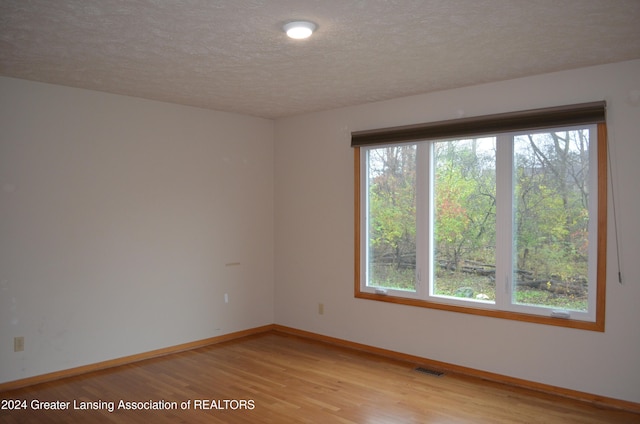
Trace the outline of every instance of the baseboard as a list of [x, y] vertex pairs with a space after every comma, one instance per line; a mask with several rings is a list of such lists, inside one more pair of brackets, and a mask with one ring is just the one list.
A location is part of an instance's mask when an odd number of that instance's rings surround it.
[[635, 413], [640, 413], [640, 403], [631, 402], [553, 386], [452, 364], [381, 348], [332, 337], [276, 324], [270, 324], [223, 335], [110, 360], [12, 381], [0, 384], [0, 392], [12, 390], [96, 371], [128, 364], [229, 341], [268, 332], [277, 332], [309, 339], [320, 342], [365, 352], [397, 360], [426, 366], [430, 368], [461, 375], [490, 381], [561, 397], [570, 398], [602, 407], [622, 410]]
[[231, 333], [173, 346], [142, 353], [91, 364], [58, 371], [3, 383], [0, 383], [0, 392], [7, 391], [70, 377], [105, 369], [138, 362], [143, 360], [155, 358], [171, 354], [190, 350], [223, 342], [250, 336], [256, 334], [268, 332], [274, 329], [274, 324], [263, 326]]
[[612, 409], [617, 409], [640, 414], [640, 403], [631, 402], [568, 389], [479, 370], [439, 361], [380, 348], [306, 331], [290, 327], [274, 324], [273, 331], [296, 336], [365, 352], [401, 361], [427, 366], [433, 369], [481, 379], [516, 387], [527, 389], [555, 396], [559, 396], [589, 403], [601, 407]]

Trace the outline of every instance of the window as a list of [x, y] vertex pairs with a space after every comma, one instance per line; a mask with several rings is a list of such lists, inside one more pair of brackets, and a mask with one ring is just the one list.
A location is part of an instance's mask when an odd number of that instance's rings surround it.
[[351, 136], [356, 158], [356, 297], [585, 329], [604, 331], [604, 297], [606, 254], [606, 133], [603, 102], [586, 104], [355, 133]]

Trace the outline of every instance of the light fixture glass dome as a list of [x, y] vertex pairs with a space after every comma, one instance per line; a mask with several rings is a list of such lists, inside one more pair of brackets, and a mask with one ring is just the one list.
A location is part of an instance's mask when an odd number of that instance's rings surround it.
[[286, 33], [290, 38], [297, 39], [304, 39], [309, 37], [315, 30], [317, 26], [313, 23], [308, 21], [294, 21], [286, 24], [283, 28]]

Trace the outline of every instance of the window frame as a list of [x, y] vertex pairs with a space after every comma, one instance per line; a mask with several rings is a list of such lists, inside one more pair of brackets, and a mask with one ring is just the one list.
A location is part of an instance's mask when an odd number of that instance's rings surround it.
[[[603, 332], [605, 327], [607, 203], [607, 134], [604, 119], [604, 102], [593, 103], [503, 114], [403, 127], [358, 132], [352, 133], [352, 146], [354, 150], [354, 162], [355, 262], [354, 294], [356, 298], [484, 316], [563, 327]], [[436, 301], [416, 295], [399, 296], [392, 291], [380, 290], [372, 292], [362, 289], [362, 265], [366, 258], [361, 258], [363, 238], [362, 228], [364, 193], [362, 177], [362, 169], [361, 146], [369, 146], [395, 144], [402, 144], [412, 141], [433, 140], [455, 136], [474, 136], [517, 131], [544, 130], [569, 126], [575, 124], [596, 124], [597, 146], [597, 245], [595, 295], [595, 320], [591, 321], [542, 315], [499, 309], [497, 304], [484, 305], [482, 301], [471, 300], [446, 302]], [[578, 110], [593, 109], [594, 106], [602, 107], [602, 118], [584, 117], [561, 122], [552, 118], [569, 110]], [[542, 116], [541, 121], [533, 126], [519, 124], [514, 127], [511, 117], [516, 115], [525, 116], [528, 120], [532, 116]], [[467, 131], [469, 121], [476, 127], [483, 119], [492, 123], [491, 128], [484, 131], [476, 129]], [[420, 133], [426, 128], [433, 128], [447, 126], [447, 133], [443, 135], [439, 129], [433, 138]], [[495, 123], [504, 120], [512, 126], [505, 131], [496, 128]], [[462, 124], [463, 132], [455, 133], [456, 123]], [[429, 291], [429, 286], [420, 289]], [[371, 143], [371, 137], [376, 139]], [[410, 138], [405, 135], [411, 133]]]

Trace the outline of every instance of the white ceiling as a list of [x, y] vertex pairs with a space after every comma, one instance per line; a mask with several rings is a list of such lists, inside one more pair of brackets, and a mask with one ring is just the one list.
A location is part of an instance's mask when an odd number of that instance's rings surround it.
[[[0, 0], [0, 75], [71, 86], [269, 118], [273, 118], [542, 73], [640, 58], [640, 0], [179, 0]], [[282, 24], [295, 19], [310, 19], [320, 26], [312, 38], [302, 41], [289, 40], [282, 31]]]

